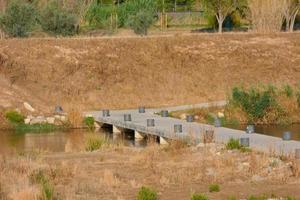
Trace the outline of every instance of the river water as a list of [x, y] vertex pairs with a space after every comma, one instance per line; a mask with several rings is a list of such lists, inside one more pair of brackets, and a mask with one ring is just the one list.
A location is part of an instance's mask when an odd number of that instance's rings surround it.
[[[18, 133], [10, 131], [0, 131], [0, 155], [21, 154], [31, 152], [69, 152], [80, 151], [84, 150], [85, 140], [85, 135], [89, 132], [86, 130], [72, 130], [64, 132], [60, 131], [49, 133]], [[300, 124], [296, 125], [292, 125], [287, 127], [283, 126], [256, 126], [256, 132], [259, 133], [277, 137], [281, 137], [284, 131], [292, 131], [292, 139], [300, 141]], [[138, 147], [142, 147], [146, 146], [146, 140], [134, 141], [133, 134], [126, 134], [121, 139], [120, 137], [114, 138], [110, 130], [104, 129], [100, 129], [96, 134], [102, 134], [109, 138], [110, 140], [115, 141], [121, 141], [124, 145], [129, 146]], [[245, 130], [245, 126], [241, 126], [235, 129]]]
[[[89, 130], [84, 130], [76, 129], [78, 130], [60, 131], [49, 133], [18, 133], [11, 131], [0, 131], [0, 155], [21, 154], [25, 153], [40, 152], [69, 152], [80, 151], [84, 150], [85, 144], [85, 135], [89, 133]], [[122, 142], [125, 146], [144, 147], [146, 144], [146, 140], [134, 141], [133, 134], [126, 134], [122, 137], [113, 138], [113, 134], [108, 130], [104, 129], [101, 129], [95, 133], [104, 135], [113, 141], [118, 142]]]
[[[295, 140], [300, 141], [300, 124], [294, 124], [292, 125], [287, 126], [273, 125], [268, 126], [266, 125], [259, 125], [255, 126], [255, 132], [258, 133], [266, 135], [273, 136], [277, 137], [282, 138], [283, 132], [288, 131], [290, 131], [292, 134], [292, 139]], [[227, 127], [241, 130], [246, 130], [246, 125], [240, 125], [242, 126], [234, 127]]]

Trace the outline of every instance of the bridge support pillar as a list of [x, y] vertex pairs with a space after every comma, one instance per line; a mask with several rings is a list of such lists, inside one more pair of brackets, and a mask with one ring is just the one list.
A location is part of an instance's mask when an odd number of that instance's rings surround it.
[[168, 145], [168, 143], [165, 138], [161, 137], [159, 138], [160, 144], [161, 145]]
[[122, 130], [118, 127], [113, 125], [113, 133], [116, 134], [121, 134], [122, 132]]
[[136, 140], [140, 140], [144, 138], [144, 134], [141, 133], [137, 131], [135, 131], [134, 134], [134, 136]]

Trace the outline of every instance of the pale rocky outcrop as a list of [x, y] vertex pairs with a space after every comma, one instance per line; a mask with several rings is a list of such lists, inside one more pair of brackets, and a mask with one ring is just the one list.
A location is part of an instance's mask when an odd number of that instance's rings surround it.
[[35, 112], [35, 110], [28, 102], [24, 102], [23, 104], [26, 110], [30, 111], [31, 112]]

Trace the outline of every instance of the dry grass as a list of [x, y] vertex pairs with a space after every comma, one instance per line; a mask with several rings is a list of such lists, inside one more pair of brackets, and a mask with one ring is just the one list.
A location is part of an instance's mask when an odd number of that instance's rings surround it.
[[68, 119], [71, 126], [71, 127], [76, 128], [81, 128], [83, 125], [83, 119], [84, 119], [82, 115], [82, 110], [80, 110], [76, 108], [70, 108], [72, 109], [68, 110]]
[[[257, 82], [268, 83], [279, 83], [286, 82], [293, 85], [298, 82], [300, 75], [298, 68], [300, 51], [299, 47], [300, 43], [298, 32], [293, 34], [262, 35], [250, 34], [227, 34], [219, 35], [213, 34], [185, 35], [178, 37], [128, 38], [101, 39], [97, 38], [63, 39], [52, 39], [0, 40], [1, 46], [5, 47], [0, 50], [1, 73], [4, 80], [14, 79], [13, 89], [0, 81], [3, 92], [3, 99], [8, 99], [12, 105], [20, 105], [18, 101], [32, 100], [32, 104], [52, 106], [59, 104], [65, 108], [71, 104], [75, 107], [82, 104], [82, 110], [91, 110], [103, 108], [131, 108], [140, 106], [153, 107], [172, 105], [191, 104], [225, 99], [227, 92], [234, 86], [240, 84], [242, 80], [247, 86]], [[21, 92], [15, 92], [19, 86]]]
[[[2, 193], [12, 199], [35, 198], [41, 195], [40, 185], [31, 181], [34, 174], [40, 171], [53, 184], [56, 197], [63, 199], [134, 199], [139, 188], [144, 185], [157, 189], [161, 199], [187, 199], [192, 191], [207, 192], [209, 184], [218, 183], [222, 188], [221, 192], [212, 195], [213, 199], [226, 199], [226, 195], [233, 194], [243, 199], [253, 193], [240, 185], [242, 184], [255, 189], [259, 194], [278, 191], [279, 195], [285, 195], [279, 191], [285, 191], [291, 196], [300, 195], [296, 188], [300, 185], [299, 174], [299, 163], [281, 160], [275, 157], [253, 152], [242, 153], [238, 151], [228, 151], [219, 145], [212, 145], [201, 147], [179, 148], [176, 143], [174, 150], [170, 151], [158, 146], [153, 145], [142, 150], [125, 148], [121, 151], [109, 149], [91, 154], [74, 153], [70, 154], [57, 154], [33, 158], [19, 157], [21, 158], [0, 159], [0, 181]], [[277, 189], [279, 183], [281, 188], [290, 188], [287, 190]], [[292, 184], [297, 184], [292, 187], [285, 187]]]
[[286, 8], [285, 7], [285, 1], [279, 0], [249, 0], [248, 3], [250, 11], [250, 17], [252, 24], [252, 29], [256, 32], [261, 33], [280, 32], [283, 24], [284, 14]]

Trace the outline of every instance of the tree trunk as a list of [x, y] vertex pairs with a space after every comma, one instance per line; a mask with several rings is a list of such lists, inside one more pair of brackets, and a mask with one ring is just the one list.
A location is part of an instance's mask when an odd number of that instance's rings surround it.
[[218, 33], [222, 33], [222, 28], [223, 24], [220, 19], [218, 22]]
[[295, 12], [297, 13], [293, 15], [291, 19], [290, 23], [289, 27], [290, 25], [289, 30], [291, 32], [293, 32], [294, 28], [294, 26], [296, 18], [298, 12]]
[[225, 16], [224, 18], [221, 12], [218, 12], [218, 14], [216, 16], [218, 23], [218, 33], [222, 33], [222, 29], [224, 19], [225, 21]]
[[286, 18], [286, 32], [290, 31], [290, 23], [291, 19], [290, 18]]

